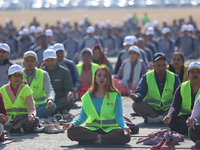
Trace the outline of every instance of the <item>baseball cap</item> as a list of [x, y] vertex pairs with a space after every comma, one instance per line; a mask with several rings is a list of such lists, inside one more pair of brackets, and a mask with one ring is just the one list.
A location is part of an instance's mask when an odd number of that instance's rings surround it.
[[89, 28], [88, 26], [86, 32], [89, 33], [94, 33], [95, 29], [93, 26], [89, 26]]
[[46, 29], [45, 31], [45, 35], [48, 36], [53, 36], [53, 31], [50, 29]]
[[188, 31], [188, 25], [185, 24], [181, 26], [181, 30], [182, 32], [187, 31]]
[[194, 26], [191, 24], [189, 24], [188, 27], [188, 31], [194, 31]]
[[80, 25], [78, 26], [83, 26], [84, 25], [84, 21], [82, 20], [80, 20], [78, 24]]
[[87, 47], [85, 48], [81, 51], [81, 56], [86, 52], [90, 53], [91, 56], [93, 56], [93, 53], [91, 49]]
[[85, 14], [84, 17], [86, 19], [88, 19], [89, 15], [88, 17], [88, 14]]
[[23, 58], [24, 59], [29, 56], [31, 56], [35, 58], [36, 60], [37, 61], [38, 61], [37, 54], [33, 51], [28, 51], [24, 53]]
[[165, 60], [166, 60], [165, 54], [163, 53], [155, 53], [153, 57], [153, 62], [154, 62], [161, 58]]
[[101, 22], [100, 25], [101, 28], [105, 27], [105, 23], [103, 22]]
[[64, 44], [58, 43], [54, 44], [53, 47], [54, 51], [61, 50], [65, 51], [65, 49], [63, 45]]
[[42, 27], [38, 26], [36, 29], [37, 34], [38, 33], [43, 31]]
[[144, 28], [147, 28], [151, 26], [150, 22], [146, 22], [144, 26], [146, 27]]
[[29, 29], [29, 33], [36, 33], [36, 27], [35, 26], [31, 26]]
[[22, 21], [24, 22], [21, 22], [20, 26], [23, 27], [27, 26], [26, 25], [26, 22]]
[[161, 32], [163, 33], [161, 34], [165, 34], [171, 31], [170, 30], [168, 27], [164, 27], [166, 28], [163, 28]]
[[3, 50], [10, 53], [10, 46], [9, 48], [8, 44], [4, 43], [0, 43], [0, 49], [4, 49]]
[[29, 34], [29, 30], [26, 28], [25, 27], [22, 31], [22, 35], [28, 35]]
[[153, 27], [158, 27], [159, 25], [159, 21], [158, 20], [154, 20], [153, 23]]
[[94, 25], [98, 25], [100, 23], [98, 21], [94, 21]]
[[136, 37], [132, 35], [131, 37], [133, 38], [133, 43], [137, 43], [138, 41]]
[[23, 75], [25, 75], [21, 66], [16, 64], [15, 64], [11, 66], [10, 67], [8, 71], [8, 75], [11, 75], [15, 73], [19, 73]]
[[117, 28], [119, 27], [119, 22], [117, 21], [114, 22], [114, 27]]
[[141, 54], [139, 48], [136, 46], [131, 46], [128, 51], [128, 53], [131, 51], [135, 51], [136, 52], [140, 55]]
[[107, 18], [106, 23], [107, 25], [111, 25], [111, 21], [108, 19]]
[[66, 24], [66, 19], [62, 19], [61, 22], [62, 24]]
[[195, 69], [200, 69], [200, 63], [198, 62], [194, 62], [190, 63], [187, 70], [188, 72], [192, 69], [197, 68]]
[[10, 23], [10, 19], [6, 18], [8, 19], [5, 19], [5, 23], [7, 24]]
[[154, 29], [152, 27], [148, 27], [146, 33], [146, 35], [154, 35]]
[[167, 19], [163, 19], [162, 21], [163, 23], [167, 23]]
[[56, 59], [57, 57], [57, 56], [55, 51], [51, 49], [48, 49], [44, 51], [43, 54], [43, 61], [44, 61], [49, 58], [53, 58]]
[[134, 44], [134, 40], [132, 36], [126, 36], [124, 39], [123, 46], [128, 45], [133, 45]]

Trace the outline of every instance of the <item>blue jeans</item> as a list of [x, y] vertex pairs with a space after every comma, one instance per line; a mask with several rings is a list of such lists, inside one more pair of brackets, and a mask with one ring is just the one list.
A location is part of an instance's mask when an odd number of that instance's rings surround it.
[[46, 110], [46, 108], [45, 108], [47, 104], [45, 103], [41, 105], [39, 105], [36, 109], [36, 114], [37, 112], [36, 116], [40, 118], [47, 118], [52, 114], [53, 114], [56, 109], [56, 105], [57, 104], [53, 103], [54, 105], [52, 109], [50, 110]]

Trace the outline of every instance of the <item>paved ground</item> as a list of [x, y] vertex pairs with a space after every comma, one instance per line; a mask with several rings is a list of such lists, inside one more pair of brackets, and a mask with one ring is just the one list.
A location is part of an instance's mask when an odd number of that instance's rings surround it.
[[[21, 136], [12, 136], [12, 138], [17, 141], [4, 145], [0, 145], [0, 149], [9, 150], [55, 150], [74, 149], [85, 150], [83, 149], [94, 150], [107, 149], [112, 150], [117, 149], [121, 150], [128, 149], [139, 149], [150, 149], [150, 146], [145, 146], [142, 144], [136, 144], [136, 141], [140, 138], [147, 135], [150, 132], [168, 128], [167, 126], [163, 124], [151, 125], [147, 125], [143, 123], [143, 119], [140, 117], [131, 117], [130, 113], [132, 113], [132, 100], [131, 100], [127, 97], [123, 97], [123, 102], [124, 116], [128, 117], [131, 121], [139, 126], [139, 134], [132, 135], [132, 137], [130, 143], [126, 145], [114, 147], [85, 147], [79, 146], [78, 147], [77, 142], [70, 141], [67, 137], [66, 132], [65, 130], [65, 133], [55, 134], [47, 134], [43, 133], [33, 134], [29, 134]], [[180, 142], [180, 144], [176, 145], [176, 149], [194, 149], [194, 142], [190, 141], [188, 137], [186, 137], [184, 142]], [[80, 112], [80, 109], [74, 109], [70, 111], [70, 112], [77, 117]], [[81, 102], [76, 103], [81, 106]], [[63, 146], [65, 147], [60, 147]]]

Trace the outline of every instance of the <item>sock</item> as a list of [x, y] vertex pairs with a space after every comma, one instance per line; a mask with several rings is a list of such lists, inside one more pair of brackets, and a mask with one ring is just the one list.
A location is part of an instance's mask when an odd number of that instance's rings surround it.
[[161, 115], [157, 116], [159, 117], [152, 118], [147, 116], [145, 119], [145, 123], [148, 124], [158, 123], [162, 122], [163, 118], [163, 116]]

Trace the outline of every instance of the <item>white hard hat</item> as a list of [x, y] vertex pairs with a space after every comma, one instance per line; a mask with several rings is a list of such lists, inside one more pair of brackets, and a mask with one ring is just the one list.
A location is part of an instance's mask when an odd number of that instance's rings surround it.
[[11, 75], [15, 73], [19, 73], [23, 75], [25, 75], [21, 66], [16, 64], [15, 64], [11, 66], [10, 67], [8, 71], [8, 75]]
[[56, 59], [57, 57], [57, 56], [55, 51], [51, 49], [48, 49], [44, 51], [43, 54], [43, 61], [44, 61], [49, 58], [53, 58]]

